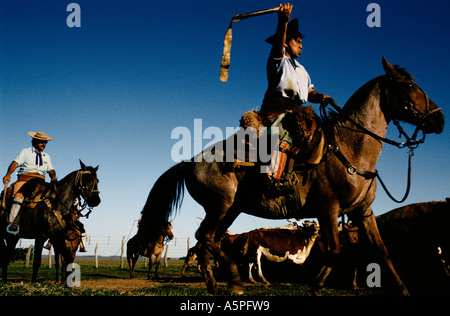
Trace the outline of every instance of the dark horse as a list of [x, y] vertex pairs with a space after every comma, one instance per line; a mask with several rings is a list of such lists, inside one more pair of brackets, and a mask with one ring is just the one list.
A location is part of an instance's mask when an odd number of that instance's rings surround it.
[[[81, 169], [71, 173], [58, 182], [54, 188], [49, 188], [48, 194], [44, 194], [45, 197], [36, 201], [27, 201], [34, 202], [35, 207], [28, 207], [26, 199], [22, 208], [19, 221], [20, 229], [20, 233], [14, 236], [6, 232], [6, 215], [4, 212], [0, 217], [0, 251], [2, 266], [2, 278], [5, 283], [7, 280], [7, 270], [10, 259], [19, 238], [31, 239], [35, 239], [35, 248], [32, 281], [35, 282], [37, 278], [37, 273], [41, 263], [41, 257], [43, 245], [45, 241], [57, 233], [64, 230], [67, 224], [67, 220], [70, 216], [70, 211], [77, 197], [82, 197], [89, 207], [94, 207], [99, 205], [100, 201], [98, 186], [97, 172], [98, 168], [87, 167], [80, 161]], [[65, 258], [67, 263], [71, 263], [69, 258]], [[7, 203], [7, 209], [11, 206]]]
[[[367, 235], [367, 239], [383, 259], [403, 294], [409, 294], [395, 271], [379, 233], [371, 206], [376, 194], [375, 167], [381, 152], [387, 127], [391, 120], [399, 120], [411, 123], [421, 129], [423, 133], [442, 133], [444, 125], [444, 116], [442, 112], [415, 83], [411, 75], [403, 69], [391, 65], [383, 57], [383, 64], [386, 74], [373, 79], [360, 88], [348, 101], [342, 110], [332, 118], [324, 127], [327, 145], [326, 149], [327, 153], [321, 163], [307, 171], [296, 171], [298, 182], [295, 187], [300, 196], [300, 201], [295, 207], [287, 201], [273, 201], [254, 194], [254, 190], [250, 188], [250, 178], [255, 178], [255, 168], [235, 169], [225, 162], [209, 162], [194, 157], [191, 161], [179, 163], [164, 173], [157, 181], [152, 189], [142, 212], [141, 231], [151, 237], [151, 231], [160, 231], [163, 224], [181, 204], [185, 185], [192, 197], [205, 208], [206, 215], [196, 234], [200, 248], [199, 258], [209, 292], [217, 293], [218, 289], [209, 261], [210, 254], [228, 264], [230, 273], [229, 284], [232, 290], [237, 293], [242, 293], [241, 284], [236, 265], [221, 249], [218, 242], [227, 229], [241, 212], [270, 219], [315, 217], [319, 219], [322, 237], [325, 245], [326, 259], [313, 287], [315, 293], [319, 295], [340, 251], [338, 232], [338, 218], [342, 215], [348, 213]], [[205, 156], [205, 151], [198, 155]]]

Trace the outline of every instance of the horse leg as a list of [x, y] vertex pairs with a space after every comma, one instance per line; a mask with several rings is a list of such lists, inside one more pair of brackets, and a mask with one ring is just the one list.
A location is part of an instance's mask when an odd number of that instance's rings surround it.
[[18, 237], [8, 234], [3, 238], [5, 239], [2, 238], [1, 246], [2, 250], [2, 277], [4, 282], [7, 282], [7, 272], [10, 260], [13, 258], [16, 245], [19, 239]]
[[[59, 266], [60, 268], [59, 261], [60, 253], [55, 249], [55, 281], [57, 284], [59, 281]], [[61, 269], [61, 275], [63, 275], [63, 271]]]
[[151, 271], [153, 263], [154, 256], [152, 253], [149, 257], [149, 267], [147, 277], [148, 280], [151, 280]]
[[202, 274], [203, 272], [203, 276], [205, 280], [208, 292], [212, 294], [217, 294], [219, 290], [217, 286], [217, 283], [214, 277], [210, 262], [210, 258], [211, 256], [210, 254], [203, 245], [199, 242], [198, 245], [198, 251], [197, 249], [198, 256], [197, 260], [198, 260], [199, 265], [201, 268], [199, 269]]
[[218, 291], [217, 286], [210, 263], [209, 257], [204, 252], [208, 252], [218, 259], [225, 263], [229, 270], [229, 286], [234, 293], [239, 294], [243, 294], [240, 277], [238, 271], [237, 265], [222, 251], [219, 245], [220, 244], [220, 240], [225, 232], [234, 220], [240, 213], [238, 210], [232, 207], [227, 210], [223, 210], [222, 213], [214, 214], [210, 212], [205, 212], [207, 213], [198, 230], [196, 233], [196, 237], [201, 245], [202, 250], [201, 263], [207, 286], [209, 292], [214, 294]]
[[398, 275], [389, 256], [388, 252], [383, 242], [378, 229], [376, 222], [375, 216], [370, 208], [369, 210], [370, 215], [362, 218], [361, 222], [363, 230], [370, 243], [377, 251], [377, 255], [381, 258], [382, 262], [388, 269], [391, 273], [396, 283], [401, 294], [406, 296], [410, 294]]
[[[42, 252], [45, 240], [39, 239], [35, 239], [35, 248], [33, 264], [32, 283], [37, 281], [37, 275], [41, 264], [41, 260]], [[51, 253], [48, 254], [51, 256]]]
[[3, 282], [7, 282], [7, 270], [9, 262], [8, 250], [4, 240], [2, 236], [1, 238], [0, 243], [0, 260], [2, 264], [2, 278]]
[[128, 259], [128, 263], [130, 268], [130, 279], [133, 279], [134, 277], [134, 271], [135, 265], [138, 259], [139, 255], [133, 254], [132, 254], [126, 259]]
[[339, 234], [338, 227], [338, 221], [337, 212], [330, 211], [330, 215], [319, 218], [319, 222], [321, 227], [321, 234], [325, 252], [325, 260], [324, 265], [320, 271], [313, 286], [313, 295], [320, 295], [323, 287], [337, 260], [337, 258], [340, 252]]
[[159, 267], [162, 254], [162, 252], [160, 253], [156, 256], [155, 263], [155, 275], [156, 279], [159, 279], [158, 270]]

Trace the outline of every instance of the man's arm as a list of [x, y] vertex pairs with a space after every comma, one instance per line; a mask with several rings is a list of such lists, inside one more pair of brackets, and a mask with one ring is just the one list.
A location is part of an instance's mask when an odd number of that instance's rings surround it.
[[278, 22], [275, 41], [274, 41], [270, 55], [275, 58], [280, 58], [283, 56], [286, 39], [287, 25], [290, 19], [293, 6], [292, 4], [285, 4], [280, 6], [278, 13]]
[[314, 103], [321, 103], [325, 102], [327, 98], [331, 98], [329, 96], [325, 94], [321, 94], [314, 90], [315, 89], [310, 89], [308, 93], [308, 101]]
[[55, 170], [51, 169], [53, 170], [49, 170], [48, 173], [51, 179], [51, 182], [55, 182], [57, 181], [56, 174]]
[[8, 168], [7, 172], [4, 178], [3, 177], [3, 182], [5, 185], [9, 183], [11, 179], [11, 175], [18, 166], [17, 162], [13, 161]]

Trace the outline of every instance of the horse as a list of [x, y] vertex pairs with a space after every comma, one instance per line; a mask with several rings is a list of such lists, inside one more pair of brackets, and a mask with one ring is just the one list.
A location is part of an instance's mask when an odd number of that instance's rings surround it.
[[[20, 233], [16, 235], [7, 234], [6, 229], [7, 222], [5, 212], [0, 216], [0, 253], [2, 260], [2, 278], [5, 283], [7, 280], [7, 270], [9, 261], [17, 243], [20, 238], [31, 239], [35, 239], [35, 255], [33, 263], [32, 283], [37, 281], [37, 273], [41, 263], [41, 258], [44, 242], [59, 232], [64, 231], [67, 225], [67, 219], [70, 215], [70, 211], [76, 198], [82, 197], [89, 207], [95, 207], [99, 205], [101, 201], [99, 195], [97, 174], [98, 166], [95, 168], [85, 166], [80, 159], [80, 169], [69, 174], [62, 179], [53, 187], [48, 188], [44, 198], [37, 200], [25, 200], [20, 213]], [[11, 201], [9, 201], [6, 207], [10, 206]], [[29, 206], [34, 203], [34, 207]]]
[[150, 273], [152, 268], [153, 262], [154, 257], [155, 259], [155, 277], [159, 279], [158, 270], [159, 266], [163, 250], [164, 250], [164, 242], [167, 240], [172, 240], [174, 237], [172, 230], [172, 225], [170, 222], [166, 222], [158, 238], [154, 242], [146, 243], [139, 232], [134, 236], [127, 242], [127, 260], [129, 264], [130, 270], [130, 279], [134, 278], [134, 270], [136, 262], [140, 255], [145, 256], [149, 258], [149, 268], [147, 276], [147, 280], [151, 278]]
[[[74, 262], [79, 245], [80, 247], [81, 232], [77, 227], [79, 223], [77, 223], [79, 215], [79, 211], [76, 206], [72, 206], [71, 212], [67, 217], [67, 224], [65, 229], [53, 235], [50, 239], [50, 241], [53, 247], [55, 255], [55, 281], [63, 283], [67, 278], [67, 266]], [[62, 263], [61, 268], [61, 280], [59, 280], [59, 276], [60, 258]]]
[[141, 228], [150, 239], [154, 238], [151, 231], [158, 231], [165, 221], [172, 217], [181, 205], [185, 187], [193, 198], [204, 208], [206, 215], [196, 233], [199, 244], [199, 258], [209, 293], [220, 293], [208, 257], [208, 253], [225, 263], [229, 271], [229, 287], [234, 293], [243, 294], [242, 285], [236, 264], [221, 249], [219, 243], [221, 237], [241, 212], [270, 219], [305, 218], [318, 218], [326, 253], [324, 264], [312, 286], [313, 294], [319, 295], [331, 270], [335, 264], [340, 251], [338, 219], [343, 214], [351, 215], [353, 221], [364, 231], [368, 241], [381, 257], [395, 281], [401, 294], [409, 294], [394, 268], [379, 233], [371, 206], [376, 194], [376, 165], [384, 143], [396, 143], [385, 138], [388, 123], [402, 121], [415, 125], [417, 129], [413, 136], [404, 145], [413, 148], [420, 142], [414, 140], [420, 129], [423, 135], [433, 133], [439, 134], [443, 131], [445, 118], [441, 110], [414, 81], [414, 79], [405, 69], [392, 65], [383, 57], [382, 62], [385, 73], [369, 81], [355, 92], [340, 111], [322, 122], [326, 140], [324, 147], [325, 153], [321, 162], [308, 169], [294, 169], [297, 180], [295, 187], [298, 200], [293, 203], [288, 197], [268, 198], [262, 195], [252, 186], [259, 181], [257, 168], [235, 168], [228, 162], [206, 159], [213, 151], [205, 150], [190, 160], [178, 163], [161, 175], [152, 188], [142, 211]]

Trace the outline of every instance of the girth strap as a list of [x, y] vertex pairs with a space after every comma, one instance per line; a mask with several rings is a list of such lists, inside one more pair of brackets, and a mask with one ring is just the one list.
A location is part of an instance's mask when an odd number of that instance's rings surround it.
[[359, 169], [352, 165], [345, 157], [339, 149], [338, 145], [332, 144], [328, 144], [328, 148], [341, 162], [347, 169], [347, 171], [350, 175], [354, 175], [357, 174], [363, 177], [368, 180], [373, 179], [377, 176], [377, 171], [373, 172], [361, 169]]

